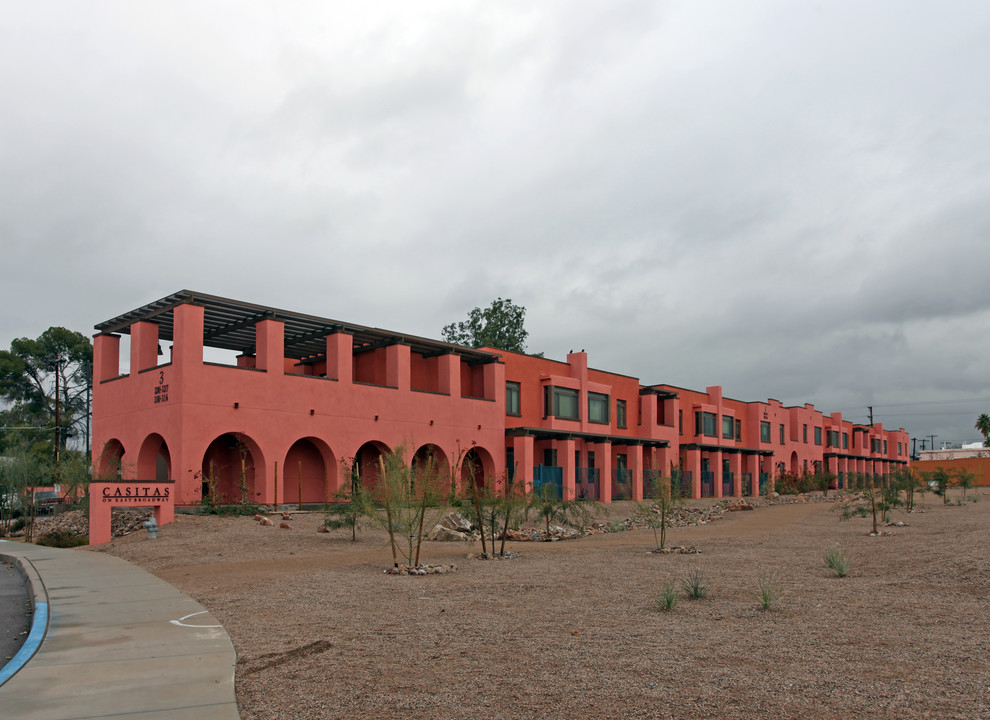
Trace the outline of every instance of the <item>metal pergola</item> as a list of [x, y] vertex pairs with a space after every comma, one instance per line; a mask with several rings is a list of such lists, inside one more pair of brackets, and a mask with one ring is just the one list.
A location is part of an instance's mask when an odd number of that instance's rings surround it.
[[174, 331], [174, 308], [183, 304], [193, 304], [204, 308], [204, 346], [234, 351], [247, 355], [255, 354], [255, 324], [267, 318], [284, 323], [284, 345], [286, 357], [303, 359], [326, 355], [326, 335], [341, 332], [352, 335], [355, 354], [395, 344], [409, 345], [412, 351], [426, 357], [457, 353], [471, 364], [485, 364], [499, 361], [498, 355], [467, 347], [371, 327], [234, 300], [189, 290], [182, 290], [94, 326], [99, 334], [130, 334], [130, 325], [141, 320], [159, 325], [159, 340], [172, 341]]

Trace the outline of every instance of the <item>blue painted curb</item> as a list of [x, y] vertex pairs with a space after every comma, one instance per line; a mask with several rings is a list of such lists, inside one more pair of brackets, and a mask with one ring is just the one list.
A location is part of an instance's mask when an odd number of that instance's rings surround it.
[[48, 623], [48, 602], [42, 602], [35, 605], [31, 629], [27, 639], [15, 656], [5, 665], [0, 670], [0, 685], [2, 685], [21, 669], [32, 658], [39, 648], [44, 638]]

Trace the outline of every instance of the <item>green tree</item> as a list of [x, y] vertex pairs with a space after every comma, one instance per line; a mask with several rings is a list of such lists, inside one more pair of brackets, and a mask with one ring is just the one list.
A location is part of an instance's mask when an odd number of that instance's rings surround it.
[[36, 339], [21, 338], [13, 340], [9, 351], [0, 351], [0, 395], [9, 405], [0, 424], [9, 426], [14, 422], [18, 428], [48, 428], [48, 436], [29, 433], [15, 440], [7, 439], [5, 445], [15, 444], [23, 446], [40, 441], [50, 443], [49, 448], [63, 451], [69, 438], [84, 434], [88, 413], [87, 392], [91, 385], [92, 371], [92, 345], [85, 335], [59, 327], [51, 327]]
[[986, 413], [981, 413], [978, 417], [974, 426], [984, 437], [984, 446], [990, 447], [990, 416]]
[[485, 309], [476, 307], [469, 312], [467, 320], [443, 326], [442, 339], [447, 342], [476, 348], [485, 346], [520, 353], [526, 353], [525, 346], [528, 333], [524, 326], [526, 307], [514, 304], [510, 299], [498, 297]]

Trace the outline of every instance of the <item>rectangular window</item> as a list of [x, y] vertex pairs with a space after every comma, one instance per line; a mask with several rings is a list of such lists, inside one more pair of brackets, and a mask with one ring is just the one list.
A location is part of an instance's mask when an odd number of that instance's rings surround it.
[[818, 445], [822, 445], [822, 427], [814, 427], [814, 444]]
[[520, 416], [520, 384], [517, 382], [506, 382], [506, 415]]
[[722, 438], [731, 439], [734, 437], [734, 419], [729, 416], [722, 416]]
[[717, 437], [717, 415], [713, 413], [709, 413], [701, 411], [696, 411], [696, 435], [703, 435], [711, 437]]
[[843, 431], [842, 436], [842, 449], [848, 449], [849, 445], [849, 434]]
[[553, 387], [554, 416], [560, 419], [571, 420], [579, 420], [579, 394], [577, 390], [567, 388]]
[[785, 427], [782, 423], [779, 427], [779, 441], [780, 445], [785, 445]]
[[514, 479], [515, 471], [514, 448], [508, 447], [505, 452], [507, 476], [508, 482], [511, 484]]
[[884, 439], [883, 444], [883, 454], [888, 454], [888, 441]]
[[807, 430], [808, 430], [807, 424], [803, 424], [802, 429], [803, 427], [803, 442], [806, 443], [808, 442], [808, 434]]
[[679, 434], [682, 435], [684, 434], [683, 427], [683, 410], [678, 410], [678, 420]]
[[735, 421], [735, 440], [741, 441], [741, 420], [737, 419]]
[[771, 426], [770, 422], [765, 421], [761, 421], [760, 428], [760, 439], [762, 443], [771, 443]]
[[616, 399], [616, 422], [618, 428], [627, 428], [626, 415], [626, 400]]
[[899, 441], [897, 444], [897, 454], [899, 457], [902, 453], [902, 445]]
[[609, 415], [609, 396], [604, 394], [588, 392], [588, 421], [593, 423], [604, 424], [608, 424], [610, 420]]
[[828, 447], [839, 448], [839, 431], [830, 430], [828, 433]]

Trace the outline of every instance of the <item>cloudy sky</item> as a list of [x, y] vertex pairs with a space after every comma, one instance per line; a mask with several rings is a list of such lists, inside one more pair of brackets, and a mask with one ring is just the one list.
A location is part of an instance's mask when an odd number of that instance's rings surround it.
[[731, 398], [806, 403], [864, 422], [869, 404], [880, 422], [941, 440], [975, 441], [974, 417], [990, 408], [990, 81], [990, 4], [983, 0], [847, 0], [444, 2], [23, 2], [0, 0], [0, 347], [58, 324], [91, 334], [94, 324], [183, 288], [427, 336], [501, 295], [527, 307], [528, 348], [561, 360], [570, 349], [587, 349], [591, 366], [691, 388], [720, 384]]

